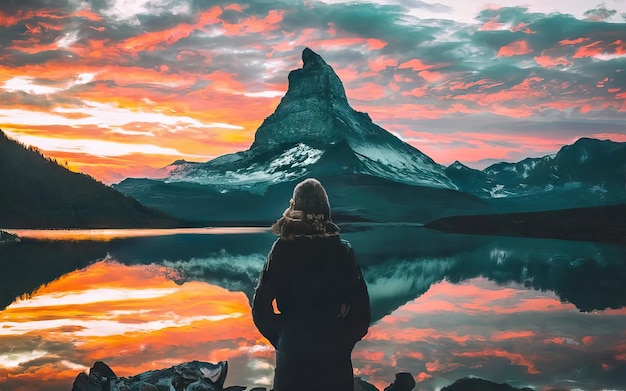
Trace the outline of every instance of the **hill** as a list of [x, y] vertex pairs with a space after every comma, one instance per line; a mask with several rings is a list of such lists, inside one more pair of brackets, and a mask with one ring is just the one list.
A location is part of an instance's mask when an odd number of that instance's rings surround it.
[[171, 227], [184, 225], [184, 221], [169, 216], [163, 212], [146, 207], [133, 198], [122, 194], [116, 190], [84, 174], [75, 173], [60, 165], [54, 160], [45, 157], [35, 148], [29, 148], [9, 138], [0, 129], [0, 227], [9, 228], [128, 228]]
[[584, 241], [626, 243], [626, 204], [616, 205], [554, 210], [539, 212], [512, 213], [481, 215], [454, 216], [438, 219], [425, 225], [426, 228], [434, 229], [446, 232], [472, 234], [547, 238]]

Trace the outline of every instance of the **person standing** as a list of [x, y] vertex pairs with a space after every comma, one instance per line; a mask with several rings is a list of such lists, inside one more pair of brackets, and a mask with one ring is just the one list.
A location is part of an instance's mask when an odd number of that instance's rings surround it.
[[339, 227], [332, 222], [328, 195], [318, 179], [309, 178], [296, 185], [289, 206], [272, 227], [272, 231], [279, 236], [272, 246], [260, 276], [253, 300], [252, 309], [253, 320], [262, 335], [267, 338], [276, 349], [276, 366], [274, 376], [274, 391], [306, 391], [310, 390], [353, 391], [354, 381], [351, 353], [356, 343], [367, 334], [371, 317], [368, 290], [350, 243], [339, 236]]

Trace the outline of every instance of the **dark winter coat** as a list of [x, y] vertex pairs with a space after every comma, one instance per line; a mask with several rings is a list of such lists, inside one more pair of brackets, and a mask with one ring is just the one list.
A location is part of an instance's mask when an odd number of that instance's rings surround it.
[[259, 330], [276, 348], [276, 366], [273, 391], [338, 390], [353, 391], [353, 370], [351, 360], [351, 353], [354, 346], [367, 332], [370, 320], [369, 296], [362, 274], [349, 243], [335, 235], [318, 237], [298, 237], [291, 239], [280, 238], [274, 243], [261, 274], [254, 298], [252, 312], [254, 321]]

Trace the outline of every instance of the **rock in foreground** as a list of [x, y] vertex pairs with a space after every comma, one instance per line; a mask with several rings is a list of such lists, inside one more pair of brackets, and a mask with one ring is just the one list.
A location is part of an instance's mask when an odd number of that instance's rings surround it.
[[[73, 384], [72, 391], [241, 391], [245, 390], [254, 391], [268, 391], [262, 387], [249, 388], [245, 386], [233, 386], [223, 387], [228, 371], [228, 365], [227, 361], [221, 361], [216, 364], [206, 362], [194, 361], [180, 364], [166, 369], [149, 371], [135, 376], [125, 377], [118, 377], [108, 365], [101, 361], [97, 361], [90, 370], [89, 374], [81, 373], [77, 376]], [[528, 388], [517, 389], [507, 384], [501, 384], [478, 378], [463, 378], [442, 389], [442, 391], [533, 391]], [[409, 372], [401, 372], [396, 374], [393, 382], [383, 389], [386, 391], [412, 391], [417, 383]], [[356, 376], [354, 384], [354, 391], [381, 391], [373, 385]]]
[[[135, 376], [127, 377], [118, 377], [108, 365], [101, 361], [97, 361], [90, 370], [89, 374], [80, 373], [74, 381], [72, 391], [206, 391], [242, 391], [249, 388], [245, 386], [232, 386], [223, 388], [229, 366], [225, 360], [215, 364], [206, 362], [194, 361], [181, 364], [165, 369], [145, 372]], [[410, 373], [398, 373], [395, 382], [385, 389], [389, 391], [411, 391], [416, 383]], [[355, 391], [379, 391], [376, 387], [359, 378], [355, 378]], [[268, 391], [262, 387], [250, 388], [250, 391]]]
[[215, 364], [197, 361], [188, 362], [165, 369], [150, 371], [131, 377], [118, 377], [107, 364], [98, 360], [90, 370], [88, 375], [81, 372], [74, 381], [72, 391], [183, 391], [240, 391], [246, 388], [237, 386], [224, 388], [223, 385], [227, 374], [228, 364], [224, 361]]

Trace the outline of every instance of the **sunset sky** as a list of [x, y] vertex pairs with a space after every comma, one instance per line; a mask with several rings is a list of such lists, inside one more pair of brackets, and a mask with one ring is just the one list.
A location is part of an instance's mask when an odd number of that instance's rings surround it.
[[626, 0], [567, 0], [431, 1], [409, 0], [352, 1], [120, 0], [8, 0], [0, 4], [0, 128], [11, 137], [39, 148], [43, 153], [107, 183], [116, 183], [127, 177], [150, 176], [174, 160], [202, 161], [249, 148], [259, 124], [272, 113], [287, 89], [287, 72], [302, 67], [300, 56], [306, 46], [314, 50], [332, 66], [343, 82], [352, 108], [369, 113], [373, 121], [446, 166], [456, 160], [479, 169], [495, 161], [513, 161], [550, 154], [584, 136], [626, 142]]

